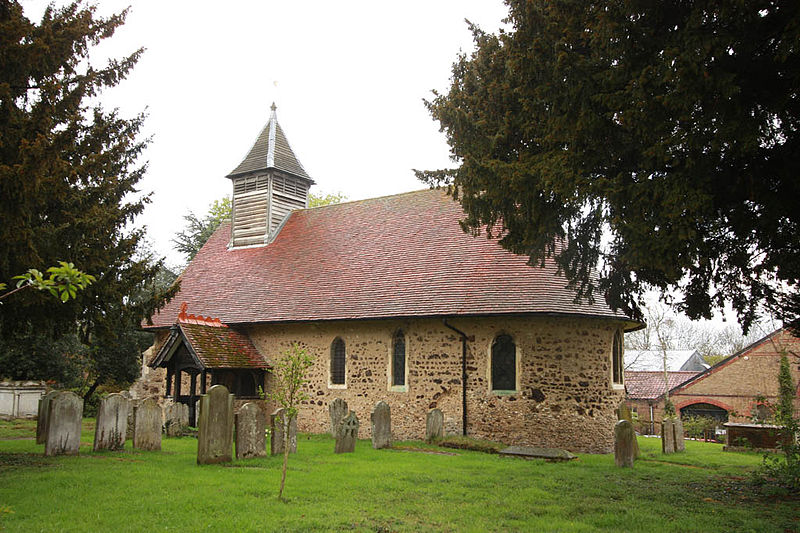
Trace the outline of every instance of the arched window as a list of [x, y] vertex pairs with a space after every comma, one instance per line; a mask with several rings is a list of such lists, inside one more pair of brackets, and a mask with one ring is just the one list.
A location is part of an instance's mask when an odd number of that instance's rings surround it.
[[496, 337], [491, 348], [491, 376], [492, 390], [516, 390], [517, 386], [516, 381], [516, 346], [511, 336], [503, 334]]
[[338, 385], [344, 385], [345, 383], [346, 368], [345, 345], [344, 341], [338, 337], [332, 342], [331, 349], [331, 356], [330, 379], [331, 384]]
[[392, 386], [404, 386], [405, 384], [406, 347], [404, 334], [402, 330], [398, 330], [393, 336], [392, 347], [392, 363], [391, 367], [392, 371], [392, 378], [391, 382]]
[[621, 330], [618, 329], [614, 334], [612, 348], [612, 378], [614, 384], [622, 384], [624, 375], [624, 344]]

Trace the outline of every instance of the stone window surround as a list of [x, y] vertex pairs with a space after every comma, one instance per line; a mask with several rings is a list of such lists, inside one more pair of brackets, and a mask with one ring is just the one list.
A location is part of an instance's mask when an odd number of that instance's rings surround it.
[[[513, 334], [503, 330], [498, 332], [490, 340], [487, 347], [486, 366], [486, 375], [488, 390], [489, 394], [497, 396], [511, 396], [520, 393], [521, 367], [522, 354], [520, 352], [520, 348]], [[500, 335], [508, 335], [514, 343], [515, 351], [515, 390], [498, 390], [493, 388], [492, 377], [492, 347], [496, 340]]]
[[[614, 330], [612, 334], [610, 355], [609, 376], [609, 382], [611, 385], [612, 390], [624, 390], [624, 333], [620, 328]], [[614, 382], [614, 376], [615, 356], [618, 355], [620, 363], [620, 382]], [[619, 348], [618, 354], [614, 351], [615, 344], [618, 344]], [[618, 343], [614, 342], [619, 339]]]
[[[328, 372], [328, 389], [347, 389], [347, 347], [346, 349], [347, 344], [343, 337], [338, 335], [330, 341]], [[333, 344], [338, 338], [343, 344], [345, 349], [344, 358], [344, 384], [336, 384], [332, 382], [333, 349]]]
[[[408, 356], [409, 352], [410, 336], [405, 334], [405, 330], [402, 328], [397, 328], [390, 333], [387, 354], [387, 387], [389, 392], [398, 392], [403, 393], [408, 392], [409, 359]], [[394, 341], [395, 336], [398, 332], [402, 332], [405, 340], [405, 354], [404, 377], [404, 385], [393, 385], [393, 363]]]

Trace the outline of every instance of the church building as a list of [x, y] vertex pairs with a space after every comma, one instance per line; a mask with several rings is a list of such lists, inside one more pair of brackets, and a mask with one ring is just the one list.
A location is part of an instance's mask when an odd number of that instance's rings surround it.
[[300, 432], [328, 432], [330, 401], [342, 397], [361, 420], [361, 438], [369, 437], [369, 414], [381, 399], [391, 406], [394, 439], [422, 439], [428, 410], [439, 407], [445, 415], [445, 432], [501, 441], [508, 444], [556, 447], [579, 452], [611, 452], [616, 408], [624, 398], [623, 334], [641, 325], [612, 310], [602, 301], [575, 303], [575, 294], [550, 260], [543, 268], [527, 265], [527, 257], [510, 253], [485, 236], [474, 237], [460, 229], [461, 206], [441, 190], [425, 190], [308, 209], [308, 189], [314, 183], [290, 147], [273, 108], [268, 122], [243, 160], [228, 174], [232, 189], [232, 220], [219, 228], [180, 276], [181, 292], [144, 327], [157, 334], [154, 346], [146, 354], [147, 371], [140, 394], [189, 404], [193, 415], [196, 401], [212, 384], [223, 383], [236, 395], [237, 405], [258, 399], [259, 388], [270, 391], [272, 363], [295, 342], [315, 359], [307, 389], [310, 399], [301, 406], [298, 421]]

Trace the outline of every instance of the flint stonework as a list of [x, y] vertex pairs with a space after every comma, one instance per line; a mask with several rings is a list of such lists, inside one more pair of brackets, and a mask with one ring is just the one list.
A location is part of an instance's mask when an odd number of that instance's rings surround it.
[[39, 401], [38, 415], [37, 418], [37, 423], [36, 444], [45, 444], [47, 432], [47, 424], [49, 412], [49, 407], [50, 401], [60, 392], [56, 391], [51, 391], [43, 396]]
[[615, 443], [614, 447], [615, 463], [616, 467], [633, 467], [635, 456], [635, 450], [636, 436], [631, 422], [623, 419], [617, 422], [614, 429]]
[[213, 385], [200, 400], [200, 415], [198, 423], [198, 447], [197, 464], [212, 464], [232, 461], [232, 450], [234, 411], [234, 395], [229, 393], [227, 388], [222, 385]]
[[350, 453], [354, 452], [356, 442], [358, 438], [359, 425], [359, 421], [354, 411], [350, 411], [348, 415], [341, 420], [337, 429], [335, 448], [335, 453]]
[[665, 454], [671, 454], [675, 452], [675, 443], [674, 420], [670, 418], [665, 418], [662, 422], [662, 452]]
[[123, 449], [126, 438], [128, 416], [130, 401], [121, 394], [114, 393], [101, 400], [97, 413], [95, 433], [93, 447], [93, 451], [103, 450], [118, 451]]
[[148, 451], [156, 451], [161, 450], [162, 409], [154, 399], [148, 399], [139, 403], [135, 410], [135, 414], [133, 448]]
[[[285, 410], [281, 408], [275, 411], [270, 417], [271, 431], [271, 436], [270, 445], [271, 455], [283, 454], [284, 450], [284, 428], [286, 427], [284, 417]], [[296, 453], [297, 449], [297, 417], [293, 417], [288, 426], [289, 432], [289, 453]]]
[[235, 419], [236, 436], [235, 441], [236, 458], [240, 459], [254, 457], [261, 457], [266, 455], [266, 441], [265, 437], [266, 421], [266, 417], [263, 411], [254, 403], [248, 402], [241, 407]]
[[676, 418], [674, 421], [674, 434], [675, 452], [681, 452], [685, 451], [685, 442], [683, 437], [684, 433], [682, 422], [680, 418]]
[[392, 446], [391, 420], [391, 410], [389, 405], [385, 401], [380, 401], [375, 406], [371, 414], [371, 423], [372, 445], [374, 449], [389, 448]]
[[349, 412], [349, 410], [347, 402], [340, 398], [336, 398], [329, 404], [329, 409], [331, 424], [330, 430], [331, 436], [336, 437], [336, 433], [340, 422]]
[[426, 442], [433, 442], [441, 440], [444, 435], [444, 419], [442, 411], [436, 407], [428, 412], [426, 420]]
[[47, 427], [45, 446], [45, 455], [49, 456], [62, 455], [77, 455], [79, 452], [82, 416], [83, 412], [83, 399], [72, 391], [62, 391], [53, 396], [48, 404]]

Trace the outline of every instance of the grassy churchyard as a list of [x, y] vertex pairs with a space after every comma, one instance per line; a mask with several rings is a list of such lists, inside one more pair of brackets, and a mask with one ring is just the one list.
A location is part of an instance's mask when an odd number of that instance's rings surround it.
[[719, 444], [688, 442], [686, 453], [662, 456], [658, 439], [639, 438], [643, 456], [632, 469], [615, 468], [613, 455], [583, 455], [568, 464], [505, 458], [473, 451], [447, 450], [414, 442], [396, 443], [401, 449], [373, 450], [368, 439], [358, 442], [355, 454], [333, 454], [334, 440], [326, 435], [299, 435], [298, 453], [290, 458], [286, 489], [287, 504], [276, 501], [282, 457], [235, 461], [228, 465], [196, 466], [197, 440], [190, 437], [164, 439], [161, 452], [132, 451], [129, 440], [124, 452], [91, 452], [94, 420], [84, 419], [80, 457], [44, 458], [42, 445], [35, 445], [35, 421], [0, 421], [0, 531], [342, 531], [560, 531], [783, 532], [800, 530], [800, 499], [772, 497], [749, 483], [749, 474], [762, 460], [758, 453], [723, 453]]

